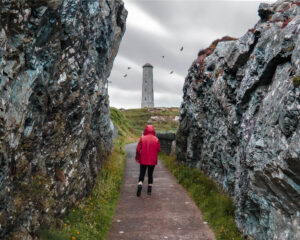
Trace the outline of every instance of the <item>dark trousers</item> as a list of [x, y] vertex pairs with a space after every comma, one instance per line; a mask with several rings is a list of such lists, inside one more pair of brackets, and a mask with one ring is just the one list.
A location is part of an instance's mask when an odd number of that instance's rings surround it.
[[140, 171], [139, 180], [140, 181], [144, 182], [144, 179], [147, 168], [148, 170], [148, 184], [152, 184], [153, 182], [153, 174], [155, 166], [156, 165], [142, 165], [141, 163], [140, 167]]

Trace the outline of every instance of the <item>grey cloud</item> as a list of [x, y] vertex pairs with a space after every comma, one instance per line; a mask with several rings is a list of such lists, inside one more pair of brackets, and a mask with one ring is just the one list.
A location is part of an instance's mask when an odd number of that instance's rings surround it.
[[213, 29], [217, 32], [222, 33], [226, 35], [231, 34], [237, 37], [241, 36], [246, 31], [245, 26], [252, 27], [257, 22], [258, 18], [257, 11], [259, 3], [258, 1], [191, 1], [187, 0], [175, 1], [142, 1], [137, 0], [131, 1], [137, 5], [150, 15], [154, 16], [158, 20], [167, 28], [173, 31], [191, 28], [194, 29], [198, 26], [201, 28], [203, 26]]
[[[139, 91], [126, 90], [122, 89], [122, 90], [117, 88], [111, 87], [110, 89], [109, 87], [110, 105], [117, 108], [136, 108], [140, 107], [141, 103], [140, 105], [141, 97]], [[112, 98], [113, 95], [113, 100]]]
[[[119, 50], [119, 55], [125, 57], [136, 65], [128, 72], [125, 64], [115, 63], [110, 78], [113, 83], [109, 86], [115, 90], [110, 92], [110, 100], [112, 105], [138, 107], [140, 107], [140, 103], [142, 82], [142, 67], [146, 62], [150, 62], [154, 67], [154, 89], [158, 96], [155, 100], [155, 106], [179, 106], [181, 101], [182, 87], [189, 67], [196, 58], [199, 50], [208, 46], [212, 41], [225, 35], [237, 37], [241, 36], [258, 21], [257, 11], [259, 2], [214, 1], [190, 1], [186, 0], [176, 1], [152, 1], [130, 0], [131, 3], [136, 5], [145, 12], [157, 21], [170, 32], [169, 38], [157, 36], [128, 25]], [[167, 72], [173, 70], [183, 78], [175, 81], [172, 75], [160, 75], [159, 73], [163, 71]], [[183, 44], [184, 49], [182, 52], [178, 51]], [[127, 78], [123, 78], [124, 73], [128, 74]], [[134, 94], [130, 94], [129, 91], [134, 91]], [[162, 55], [166, 56], [163, 60]]]

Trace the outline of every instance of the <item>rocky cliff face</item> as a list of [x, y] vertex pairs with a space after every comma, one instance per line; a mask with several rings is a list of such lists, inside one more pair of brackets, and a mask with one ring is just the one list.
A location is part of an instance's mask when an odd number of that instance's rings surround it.
[[2, 0], [0, 10], [0, 93], [1, 97], [0, 106], [0, 239], [10, 237], [17, 239], [31, 239], [42, 224], [60, 224], [53, 221], [90, 192], [102, 162], [110, 151], [112, 146], [112, 129], [109, 116], [108, 99], [106, 84], [120, 41], [125, 29], [126, 11], [121, 0], [53, 0], [49, 1], [35, 0]]
[[300, 239], [300, 95], [300, 1], [285, 1], [281, 0], [273, 4], [261, 4], [258, 11], [261, 19], [257, 24], [238, 40], [227, 38], [213, 44], [209, 48], [199, 52], [198, 59], [192, 64], [184, 84], [184, 98], [181, 108], [181, 116], [180, 125], [177, 135], [177, 156], [179, 160], [185, 161], [191, 166], [200, 168], [217, 182], [226, 191], [233, 197], [236, 205], [236, 222], [245, 235], [257, 239], [286, 239], [293, 240]]

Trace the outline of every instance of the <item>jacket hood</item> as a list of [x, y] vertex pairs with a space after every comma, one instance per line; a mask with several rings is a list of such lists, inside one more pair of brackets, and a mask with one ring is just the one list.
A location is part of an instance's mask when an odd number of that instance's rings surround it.
[[150, 134], [155, 136], [155, 130], [153, 126], [151, 125], [146, 125], [146, 127], [145, 127], [143, 135], [147, 135]]

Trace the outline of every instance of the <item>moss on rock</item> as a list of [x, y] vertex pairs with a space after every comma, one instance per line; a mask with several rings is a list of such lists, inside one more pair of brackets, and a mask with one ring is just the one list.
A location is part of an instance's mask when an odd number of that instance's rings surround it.
[[300, 85], [300, 77], [295, 75], [294, 77], [293, 75], [293, 83], [294, 87], [299, 87]]

